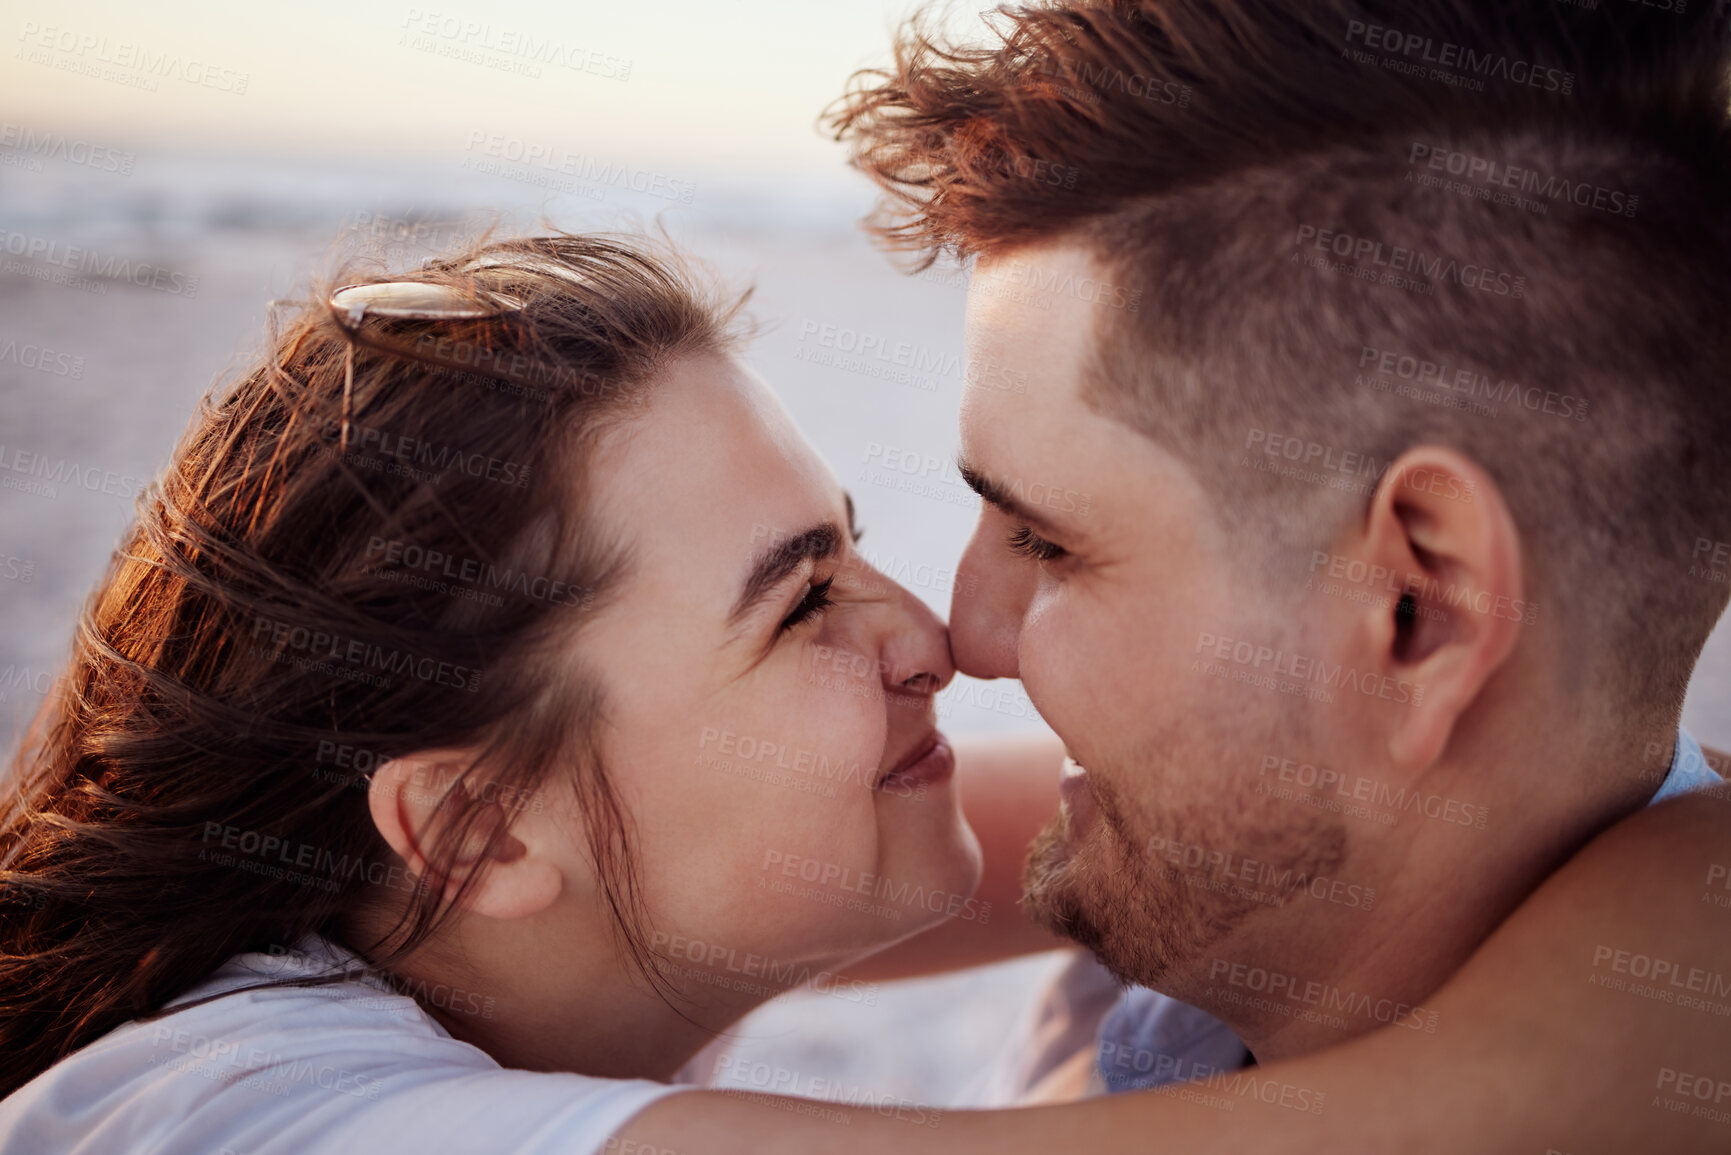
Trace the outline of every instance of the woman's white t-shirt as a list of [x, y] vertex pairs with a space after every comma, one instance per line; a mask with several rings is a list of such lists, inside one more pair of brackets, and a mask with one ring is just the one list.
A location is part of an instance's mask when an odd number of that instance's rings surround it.
[[[167, 1004], [171, 1007], [216, 995], [223, 996], [155, 1018], [126, 1023], [50, 1067], [0, 1102], [0, 1155], [348, 1155], [402, 1151], [423, 1155], [585, 1155], [602, 1151], [611, 1135], [646, 1106], [681, 1087], [653, 1082], [506, 1069], [476, 1046], [457, 1041], [413, 999], [397, 992], [350, 951], [315, 935], [287, 954], [238, 954], [199, 986]], [[346, 971], [349, 981], [319, 986], [236, 990], [268, 981]], [[458, 994], [466, 1002], [487, 1010], [478, 997]]]

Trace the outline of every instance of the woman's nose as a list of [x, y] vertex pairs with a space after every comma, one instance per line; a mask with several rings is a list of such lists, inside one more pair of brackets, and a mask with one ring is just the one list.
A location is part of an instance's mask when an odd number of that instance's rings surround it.
[[952, 680], [956, 672], [950, 651], [949, 634], [941, 619], [912, 592], [897, 586], [892, 600], [895, 624], [884, 646], [882, 667], [886, 690], [905, 694], [936, 695]]

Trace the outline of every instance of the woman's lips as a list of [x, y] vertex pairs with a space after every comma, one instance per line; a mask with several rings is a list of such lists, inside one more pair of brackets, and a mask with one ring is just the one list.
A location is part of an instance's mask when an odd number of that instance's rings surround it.
[[878, 788], [924, 784], [933, 784], [946, 780], [953, 774], [955, 763], [953, 751], [941, 732], [933, 731], [929, 739], [918, 746], [880, 781]]

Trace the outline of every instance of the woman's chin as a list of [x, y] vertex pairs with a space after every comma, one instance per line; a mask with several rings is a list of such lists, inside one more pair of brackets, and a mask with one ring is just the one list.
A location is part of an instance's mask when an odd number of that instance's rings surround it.
[[983, 862], [980, 845], [973, 831], [958, 815], [942, 836], [921, 847], [918, 856], [909, 855], [910, 866], [896, 874], [888, 874], [877, 901], [903, 912], [898, 937], [954, 919], [982, 921], [990, 917], [990, 909], [974, 898], [982, 876]]

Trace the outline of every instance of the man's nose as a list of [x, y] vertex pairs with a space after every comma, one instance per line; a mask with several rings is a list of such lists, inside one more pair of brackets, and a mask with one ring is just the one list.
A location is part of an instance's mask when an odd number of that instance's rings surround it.
[[980, 678], [1019, 677], [1017, 654], [1023, 616], [1038, 578], [1037, 569], [1008, 556], [983, 517], [977, 525], [958, 566], [951, 607], [951, 649], [956, 667], [963, 673]]

